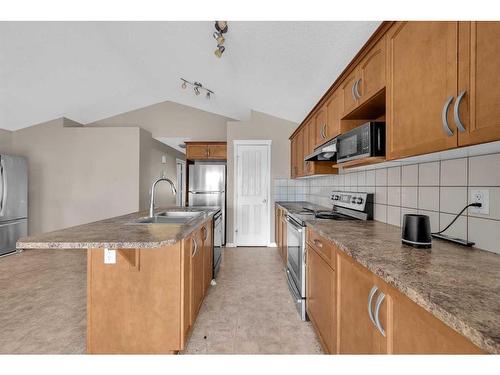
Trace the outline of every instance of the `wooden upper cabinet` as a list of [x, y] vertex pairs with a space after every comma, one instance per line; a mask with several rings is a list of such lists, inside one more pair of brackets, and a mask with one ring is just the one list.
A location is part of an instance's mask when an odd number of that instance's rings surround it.
[[193, 160], [202, 159], [206, 159], [208, 156], [208, 150], [206, 145], [202, 144], [187, 144], [186, 151], [186, 158], [189, 159]]
[[[390, 327], [387, 327], [388, 308], [390, 296], [386, 296], [381, 302], [377, 315], [376, 306], [377, 299], [383, 291], [379, 289], [371, 298], [372, 306], [368, 305], [369, 297], [376, 283], [376, 279], [374, 275], [351, 259], [337, 252], [338, 282], [337, 291], [338, 331], [337, 352], [341, 354], [378, 354], [387, 353], [389, 348], [387, 337], [390, 333]], [[386, 337], [381, 333], [374, 322], [376, 315], [379, 319], [381, 326], [385, 331]], [[370, 318], [369, 308], [374, 319]]]
[[342, 99], [341, 95], [339, 91], [335, 91], [329, 99], [326, 104], [327, 125], [325, 130], [326, 140], [330, 140], [339, 135], [341, 130], [341, 121], [342, 103]]
[[385, 52], [386, 40], [384, 36], [368, 53], [359, 64], [358, 71], [358, 83], [355, 89], [356, 94], [358, 97], [359, 104], [361, 104], [368, 100], [383, 89], [386, 85], [386, 54]]
[[212, 145], [208, 145], [208, 159], [212, 159], [223, 160], [227, 159], [227, 145], [225, 144], [216, 144]]
[[297, 168], [297, 172], [296, 177], [300, 177], [304, 175], [304, 128], [303, 128], [298, 132], [296, 142], [296, 152]]
[[326, 142], [327, 138], [326, 131], [327, 133], [327, 111], [325, 106], [322, 106], [318, 111], [314, 117], [315, 125], [315, 147], [319, 146]]
[[[448, 102], [451, 109], [451, 103], [457, 92], [458, 22], [397, 22], [387, 33], [388, 64], [386, 116], [387, 152], [389, 159], [422, 154], [457, 147], [457, 135], [452, 123], [451, 110], [447, 111], [448, 115], [442, 122], [442, 114]], [[449, 122], [450, 132], [446, 130], [446, 122]]]
[[458, 131], [458, 144], [462, 146], [498, 140], [500, 139], [500, 73], [500, 22], [460, 22], [460, 33], [459, 76], [458, 95], [464, 92], [460, 102], [458, 102], [459, 120], [463, 125], [466, 131]]
[[290, 174], [292, 179], [296, 178], [297, 176], [298, 171], [297, 158], [297, 135], [296, 135], [289, 141], [291, 141], [290, 146], [291, 169]]
[[218, 160], [227, 160], [227, 146], [226, 142], [186, 142], [186, 158], [189, 160], [203, 160], [207, 159]]
[[307, 247], [307, 285], [307, 313], [317, 332], [326, 351], [331, 354], [335, 354], [336, 336], [336, 327], [335, 278], [336, 275], [334, 269], [317, 253], [315, 249], [308, 244]]
[[[310, 147], [310, 126], [314, 126], [314, 122], [309, 121], [304, 127], [302, 132], [303, 140], [303, 158], [312, 152], [311, 148]], [[305, 175], [309, 175], [312, 171], [311, 167], [312, 163], [311, 162], [303, 161], [303, 174]]]
[[358, 103], [358, 99], [355, 95], [355, 85], [358, 79], [357, 70], [355, 70], [341, 83], [340, 90], [342, 98], [342, 117], [348, 114], [355, 109]]

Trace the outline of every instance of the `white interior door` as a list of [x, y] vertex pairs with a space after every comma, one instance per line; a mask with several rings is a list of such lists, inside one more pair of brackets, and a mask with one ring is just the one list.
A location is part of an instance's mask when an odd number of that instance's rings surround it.
[[270, 194], [270, 141], [255, 141], [258, 143], [239, 143], [235, 140], [235, 175], [236, 179], [235, 184], [236, 191], [235, 214], [235, 242], [237, 246], [268, 246], [270, 238], [270, 210], [269, 206]]

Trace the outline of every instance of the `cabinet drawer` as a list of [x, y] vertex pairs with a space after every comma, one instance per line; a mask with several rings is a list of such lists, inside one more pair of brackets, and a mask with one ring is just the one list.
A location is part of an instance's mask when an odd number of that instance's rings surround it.
[[307, 235], [306, 239], [309, 244], [321, 255], [330, 266], [334, 269], [335, 257], [335, 246], [331, 242], [312, 230], [308, 228], [307, 231]]

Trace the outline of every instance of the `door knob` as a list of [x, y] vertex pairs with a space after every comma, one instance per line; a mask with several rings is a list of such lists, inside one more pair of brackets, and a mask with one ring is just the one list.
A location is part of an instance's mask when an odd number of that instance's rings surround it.
[[265, 204], [266, 202], [267, 204], [267, 199], [265, 199], [261, 202]]

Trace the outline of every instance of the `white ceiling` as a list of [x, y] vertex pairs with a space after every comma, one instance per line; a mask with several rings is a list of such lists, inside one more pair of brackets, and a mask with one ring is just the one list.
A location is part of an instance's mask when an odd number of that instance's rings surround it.
[[[197, 22], [0, 22], [0, 128], [14, 130], [63, 116], [82, 123], [87, 123], [117, 114], [167, 100], [173, 101], [236, 119], [247, 118], [251, 109], [293, 121], [300, 122], [381, 22], [229, 22], [229, 30], [226, 36], [226, 51], [220, 60], [213, 53], [216, 43], [212, 36], [213, 22]], [[217, 93], [211, 101], [180, 88], [180, 77], [201, 82]]]

